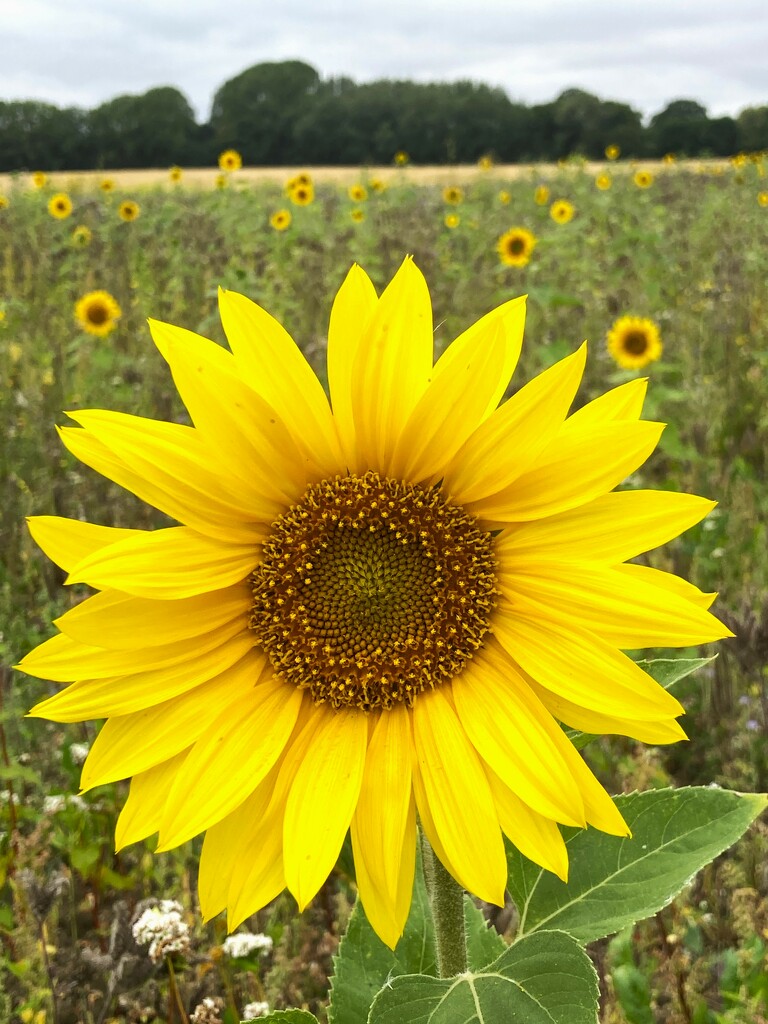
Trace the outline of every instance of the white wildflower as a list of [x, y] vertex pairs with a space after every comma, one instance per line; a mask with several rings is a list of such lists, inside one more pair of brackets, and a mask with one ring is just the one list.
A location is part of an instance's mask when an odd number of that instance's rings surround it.
[[217, 997], [205, 997], [195, 1008], [189, 1019], [191, 1024], [221, 1024], [221, 1017], [224, 1007], [224, 1001]]
[[83, 764], [87, 757], [91, 746], [85, 742], [82, 743], [72, 743], [69, 748], [70, 753], [73, 763], [77, 765]]
[[243, 1010], [243, 1020], [248, 1021], [268, 1014], [269, 1010], [269, 1004], [265, 1001], [253, 1001], [245, 1006]]
[[79, 810], [84, 810], [87, 806], [86, 802], [79, 795], [71, 794], [52, 794], [44, 798], [43, 803], [43, 813], [47, 815], [54, 815], [68, 807], [74, 807]]
[[182, 918], [182, 907], [178, 902], [170, 900], [162, 900], [155, 906], [145, 910], [134, 924], [132, 930], [136, 944], [149, 946], [149, 956], [155, 962], [160, 962], [167, 956], [174, 953], [184, 955], [189, 951], [190, 945], [189, 928]]
[[265, 954], [272, 950], [273, 940], [268, 936], [260, 933], [256, 934], [245, 932], [239, 932], [226, 937], [222, 947], [224, 952], [230, 958], [240, 958], [248, 956], [255, 951]]

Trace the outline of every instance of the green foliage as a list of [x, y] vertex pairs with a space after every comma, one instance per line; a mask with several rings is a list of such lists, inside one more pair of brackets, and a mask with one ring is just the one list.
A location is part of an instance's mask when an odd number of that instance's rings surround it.
[[275, 1022], [275, 1024], [308, 1024], [317, 1023], [317, 1019], [311, 1012], [300, 1009], [291, 1009], [287, 1010], [279, 1010], [258, 1018], [259, 1024], [262, 1022]]

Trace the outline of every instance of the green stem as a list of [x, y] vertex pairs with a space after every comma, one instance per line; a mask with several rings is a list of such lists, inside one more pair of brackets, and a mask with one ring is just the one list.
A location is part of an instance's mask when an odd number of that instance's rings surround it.
[[467, 971], [467, 962], [464, 908], [464, 891], [443, 865], [422, 832], [422, 847], [425, 877], [435, 928], [438, 973], [441, 978], [449, 978]]

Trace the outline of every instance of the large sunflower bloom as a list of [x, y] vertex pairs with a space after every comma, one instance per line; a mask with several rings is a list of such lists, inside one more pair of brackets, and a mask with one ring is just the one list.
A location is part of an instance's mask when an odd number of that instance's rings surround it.
[[99, 592], [57, 619], [60, 633], [24, 658], [21, 669], [40, 678], [77, 682], [37, 705], [31, 714], [64, 722], [107, 717], [82, 771], [84, 789], [132, 776], [130, 794], [116, 826], [118, 848], [159, 832], [159, 850], [167, 850], [206, 830], [198, 885], [206, 919], [227, 908], [231, 929], [287, 887], [303, 909], [328, 876], [350, 829], [359, 891], [370, 923], [394, 947], [409, 911], [414, 870], [417, 814], [438, 856], [461, 884], [483, 900], [502, 905], [507, 877], [502, 831], [530, 858], [564, 878], [569, 858], [557, 823], [627, 834], [621, 816], [557, 723], [664, 744], [682, 738], [681, 705], [622, 652], [626, 648], [701, 644], [729, 633], [706, 609], [713, 598], [673, 575], [626, 562], [701, 520], [713, 503], [684, 493], [612, 490], [651, 455], [663, 426], [638, 419], [646, 382], [632, 380], [567, 417], [586, 362], [584, 346], [527, 384], [498, 408], [521, 349], [524, 300], [509, 301], [469, 328], [432, 366], [433, 326], [427, 283], [409, 258], [379, 298], [363, 270], [353, 266], [334, 302], [327, 341], [330, 401], [291, 337], [264, 310], [240, 295], [222, 291], [219, 310], [232, 353], [186, 330], [153, 321], [152, 336], [170, 368], [194, 427], [99, 410], [72, 413], [80, 428], [63, 428], [61, 438], [74, 455], [182, 524], [149, 532], [44, 516], [31, 519], [32, 535], [74, 583], [87, 583]]

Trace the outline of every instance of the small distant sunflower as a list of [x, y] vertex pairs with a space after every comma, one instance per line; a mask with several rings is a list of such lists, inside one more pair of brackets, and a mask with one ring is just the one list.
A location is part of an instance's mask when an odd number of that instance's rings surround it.
[[4, 309], [0, 308], [0, 325], [2, 325], [6, 319], [6, 313]]
[[663, 348], [658, 326], [650, 319], [631, 316], [625, 316], [616, 320], [607, 334], [607, 347], [609, 352], [619, 366], [626, 369], [639, 369], [660, 358]]
[[0, 210], [3, 210], [9, 207], [10, 203], [9, 199], [5, 195], [0, 194]]
[[308, 185], [298, 185], [291, 189], [289, 196], [290, 200], [296, 205], [301, 206], [306, 206], [312, 203], [314, 199], [314, 187], [310, 184]]
[[73, 245], [77, 247], [87, 247], [90, 243], [92, 239], [92, 232], [86, 225], [78, 225], [73, 231], [71, 236]]
[[118, 210], [118, 214], [121, 220], [128, 222], [136, 220], [140, 213], [140, 206], [135, 200], [125, 200], [120, 203]]
[[485, 154], [479, 158], [478, 163], [478, 167], [481, 171], [486, 172], [492, 169], [494, 165], [494, 160], [489, 154]]
[[218, 173], [215, 178], [215, 187], [218, 189], [226, 189], [229, 184], [229, 178], [227, 174], [223, 173]]
[[768, 207], [768, 191], [762, 191], [757, 194], [757, 200], [758, 204], [762, 207]]
[[748, 160], [748, 156], [745, 152], [741, 152], [731, 157], [730, 161], [733, 167], [737, 169], [743, 168], [746, 164]]
[[290, 226], [292, 219], [292, 215], [290, 211], [286, 209], [279, 209], [272, 214], [270, 218], [270, 224], [272, 228], [278, 231], [284, 231]]
[[110, 178], [105, 178], [100, 180], [99, 186], [100, 190], [105, 193], [111, 193], [115, 188], [115, 181]]
[[595, 179], [595, 185], [598, 190], [605, 191], [610, 189], [612, 185], [612, 177], [607, 173], [604, 172], [597, 175]]
[[605, 149], [605, 154], [606, 158], [610, 161], [614, 161], [618, 159], [620, 155], [620, 147], [614, 144], [610, 144]]
[[38, 189], [44, 188], [48, 182], [48, 177], [43, 171], [37, 171], [32, 173], [32, 182], [34, 187]]
[[86, 332], [98, 337], [106, 337], [116, 326], [117, 320], [123, 315], [119, 304], [111, 294], [103, 290], [99, 290], [85, 294], [75, 305], [74, 314], [76, 323]]
[[464, 192], [459, 186], [448, 186], [443, 189], [442, 195], [444, 202], [450, 205], [458, 205], [464, 200]]
[[354, 222], [359, 223], [363, 222], [365, 220], [366, 216], [364, 209], [358, 207], [352, 209], [350, 213], [351, 218]]
[[653, 184], [654, 178], [653, 174], [646, 170], [636, 170], [633, 176], [634, 183], [638, 188], [645, 189], [649, 188]]
[[534, 193], [534, 202], [538, 205], [544, 206], [549, 202], [550, 194], [550, 189], [544, 184], [537, 186]]
[[69, 217], [73, 210], [73, 205], [69, 196], [65, 193], [57, 193], [50, 198], [48, 205], [48, 211], [53, 218], [60, 219], [65, 219]]
[[371, 178], [368, 183], [371, 191], [380, 194], [387, 190], [387, 183], [383, 180], [379, 178]]
[[518, 267], [526, 266], [537, 243], [537, 238], [527, 229], [520, 227], [514, 227], [499, 237], [497, 244], [497, 249], [501, 262], [507, 266]]
[[511, 201], [511, 193], [506, 190], [501, 190], [498, 194], [498, 201], [503, 205], [508, 205]]
[[285, 185], [285, 190], [289, 193], [298, 187], [313, 187], [313, 180], [311, 176], [308, 172], [301, 172], [288, 179]]
[[242, 157], [240, 153], [233, 149], [227, 149], [220, 154], [218, 160], [219, 169], [225, 172], [233, 172], [242, 169]]
[[395, 152], [394, 159], [394, 163], [398, 166], [404, 166], [408, 164], [410, 159], [408, 153], [402, 150]]
[[460, 216], [454, 213], [448, 213], [444, 218], [444, 224], [447, 228], [452, 230], [459, 226], [460, 222]]
[[169, 170], [169, 178], [172, 183], [177, 183], [181, 181], [183, 176], [183, 172], [181, 167], [174, 165]]
[[361, 184], [357, 183], [352, 185], [348, 189], [348, 197], [354, 202], [363, 202], [367, 200], [368, 196], [368, 190]]
[[575, 209], [572, 203], [567, 200], [562, 199], [554, 201], [550, 207], [550, 216], [556, 223], [563, 224], [570, 222], [575, 214]]
[[677, 160], [676, 154], [672, 152], [667, 152], [663, 157], [663, 163], [667, 165], [672, 165], [676, 164]]

